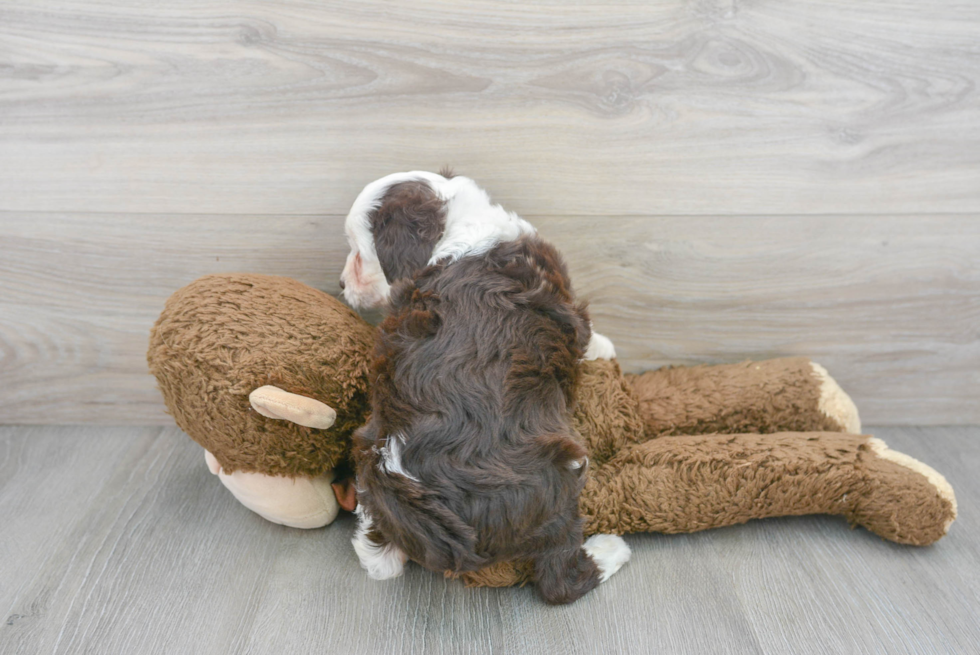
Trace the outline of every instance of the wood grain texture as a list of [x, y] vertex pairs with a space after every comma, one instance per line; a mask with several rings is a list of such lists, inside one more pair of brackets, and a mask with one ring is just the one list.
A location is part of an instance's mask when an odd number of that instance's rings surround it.
[[590, 299], [596, 329], [612, 338], [625, 369], [636, 372], [669, 364], [717, 363], [797, 355], [809, 356], [824, 365], [854, 399], [864, 420], [874, 424], [978, 423], [980, 411], [973, 399], [980, 396], [980, 228], [975, 217], [924, 216], [900, 217], [835, 216], [831, 217], [666, 217], [605, 220], [571, 219], [538, 220], [541, 232], [559, 244], [572, 266], [573, 278], [581, 294]]
[[169, 293], [206, 272], [238, 270], [291, 276], [333, 293], [343, 257], [340, 218], [365, 182], [395, 170], [455, 165], [533, 222], [567, 253], [579, 290], [593, 301], [597, 328], [613, 337], [627, 369], [802, 353], [822, 360], [853, 394], [866, 420], [884, 424], [980, 422], [980, 340], [977, 333], [980, 185], [980, 4], [967, 0], [850, 2], [838, 0], [500, 3], [285, 1], [274, 3], [176, 1], [155, 5], [90, 0], [6, 1], [0, 8], [0, 423], [169, 423], [143, 361], [147, 332]]
[[[634, 372], [671, 364], [723, 363], [748, 359], [807, 354], [824, 364], [856, 401], [865, 421], [880, 424], [965, 424], [980, 420], [980, 292], [980, 221], [975, 217], [930, 216], [914, 217], [534, 217], [540, 232], [565, 252], [579, 295], [590, 300], [596, 329], [614, 339], [623, 368]], [[145, 363], [148, 332], [171, 292], [202, 275], [225, 270], [286, 275], [334, 294], [348, 246], [340, 237], [343, 217], [28, 214], [0, 213], [0, 345], [0, 423], [62, 423], [171, 424]]]
[[332, 288], [334, 293], [347, 249], [340, 217], [188, 215], [75, 215], [0, 214], [0, 345], [0, 423], [171, 423], [145, 361], [150, 329], [171, 292], [207, 273], [241, 271], [285, 275], [315, 286]]
[[485, 184], [503, 203], [526, 215], [774, 214], [980, 212], [980, 5], [970, 0], [938, 0], [925, 10], [917, 0], [807, 1], [672, 0], [658, 3], [399, 3], [284, 0], [274, 3], [176, 1], [158, 4], [61, 0], [41, 6], [27, 0], [9, 0], [0, 9], [0, 210], [145, 213], [342, 214], [364, 182], [392, 171], [452, 164]]
[[735, 653], [970, 653], [980, 641], [976, 616], [980, 611], [980, 528], [980, 430], [976, 428], [883, 428], [877, 433], [893, 447], [937, 467], [956, 489], [961, 513], [948, 536], [930, 548], [897, 546], [831, 517], [775, 519], [690, 535], [633, 535], [633, 560], [608, 582], [570, 607], [546, 607], [531, 589], [472, 590], [411, 565], [402, 579], [374, 583], [360, 570], [349, 542], [354, 527], [348, 515], [322, 530], [300, 531], [270, 524], [241, 507], [206, 469], [201, 449], [174, 428], [0, 428], [0, 598], [0, 654], [97, 652], [104, 654], [333, 652], [357, 654], [600, 652]]

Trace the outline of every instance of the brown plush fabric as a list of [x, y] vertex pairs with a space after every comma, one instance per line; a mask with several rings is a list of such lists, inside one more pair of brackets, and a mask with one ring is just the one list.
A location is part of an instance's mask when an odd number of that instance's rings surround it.
[[[819, 382], [805, 357], [730, 365], [664, 369], [637, 376], [623, 376], [615, 361], [582, 362], [573, 424], [585, 439], [591, 461], [579, 506], [587, 524], [586, 532], [687, 532], [741, 523], [754, 518], [821, 513], [841, 515], [889, 540], [924, 546], [942, 537], [955, 516], [955, 498], [945, 481], [929, 480], [936, 473], [864, 436], [841, 433], [844, 427], [818, 411]], [[152, 332], [148, 361], [179, 427], [215, 455], [226, 471], [241, 470], [282, 475], [320, 475], [346, 459], [353, 431], [367, 420], [368, 368], [375, 330], [334, 298], [286, 278], [242, 274], [206, 276], [174, 294]], [[266, 384], [322, 401], [337, 410], [337, 421], [330, 429], [318, 430], [263, 417], [250, 409], [247, 394]], [[528, 564], [509, 561], [462, 577], [467, 584], [506, 586], [529, 580]]]
[[573, 424], [585, 441], [592, 465], [600, 464], [611, 458], [629, 443], [637, 443], [645, 439], [645, 423], [640, 412], [640, 406], [631, 386], [623, 376], [616, 361], [597, 360], [581, 362], [579, 380], [576, 392], [576, 403], [573, 418]]
[[859, 453], [857, 466], [864, 475], [863, 483], [856, 492], [849, 495], [850, 510], [844, 514], [852, 524], [862, 526], [884, 538], [899, 543], [914, 545], [926, 545], [931, 544], [943, 537], [956, 516], [955, 499], [942, 497], [926, 477], [912, 471], [905, 466], [878, 456], [865, 443]]
[[529, 560], [522, 561], [503, 561], [479, 570], [480, 571], [461, 574], [446, 573], [446, 577], [461, 580], [468, 587], [497, 587], [524, 586], [533, 581], [533, 562]]
[[[156, 376], [169, 411], [183, 430], [214, 455], [227, 473], [238, 470], [276, 475], [319, 475], [343, 462], [349, 454], [352, 432], [363, 424], [368, 411], [368, 368], [375, 330], [349, 309], [326, 294], [288, 278], [244, 274], [205, 276], [172, 295], [151, 333], [148, 360], [151, 372]], [[337, 411], [336, 423], [328, 429], [314, 429], [262, 416], [249, 407], [249, 392], [266, 384], [322, 401]]]
[[937, 512], [948, 517], [951, 506], [921, 474], [880, 458], [870, 449], [868, 436], [831, 432], [810, 433], [803, 440], [798, 433], [784, 432], [771, 434], [701, 435], [649, 441], [624, 450], [613, 460], [594, 471], [581, 497], [580, 507], [587, 522], [587, 533], [689, 532], [742, 523], [755, 518], [812, 514], [842, 515], [888, 539], [904, 543], [923, 544], [936, 540], [935, 522], [921, 520]]
[[669, 367], [634, 376], [627, 376], [639, 403], [639, 410], [645, 421], [648, 438], [663, 435], [792, 431], [840, 431], [845, 428], [818, 410], [820, 386], [807, 358], [795, 357], [756, 362], [750, 361], [728, 365], [685, 367]]
[[[585, 534], [650, 532], [683, 533], [744, 523], [752, 519], [780, 516], [815, 514], [839, 515], [887, 539], [905, 544], [926, 545], [940, 539], [955, 515], [955, 506], [919, 473], [878, 456], [870, 446], [868, 436], [830, 432], [808, 433], [804, 439], [799, 433], [782, 432], [773, 434], [701, 435], [652, 440], [626, 448], [606, 464], [593, 470], [580, 498], [580, 510], [586, 521]], [[528, 568], [524, 562], [510, 562], [462, 576], [470, 586], [506, 586], [528, 582]]]
[[583, 362], [574, 417], [576, 427], [585, 439], [593, 465], [603, 463], [629, 444], [666, 436], [720, 433], [770, 433], [778, 431], [844, 431], [844, 426], [819, 411], [820, 381], [812, 370], [809, 358], [797, 357], [727, 365], [665, 368], [636, 375], [623, 375], [617, 362], [601, 360]]

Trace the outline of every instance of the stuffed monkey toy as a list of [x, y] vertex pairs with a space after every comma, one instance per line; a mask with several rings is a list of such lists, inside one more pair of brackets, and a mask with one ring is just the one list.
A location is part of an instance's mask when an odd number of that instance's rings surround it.
[[[835, 514], [890, 541], [925, 546], [945, 535], [957, 514], [952, 487], [932, 468], [861, 432], [856, 406], [822, 367], [803, 357], [726, 365], [666, 368], [637, 375], [623, 375], [616, 361], [583, 361], [574, 421], [589, 450], [590, 466], [579, 506], [589, 533], [689, 532], [742, 523], [755, 518], [812, 514]], [[204, 448], [208, 466], [244, 505], [270, 521], [300, 528], [320, 527], [332, 522], [341, 506], [353, 510], [352, 486], [341, 481], [349, 470], [351, 435], [367, 418], [370, 362], [375, 329], [334, 297], [287, 278], [246, 274], [204, 276], [172, 295], [151, 333], [148, 362], [177, 425]], [[502, 586], [528, 581], [530, 571], [523, 562], [508, 562], [462, 576], [467, 584]]]

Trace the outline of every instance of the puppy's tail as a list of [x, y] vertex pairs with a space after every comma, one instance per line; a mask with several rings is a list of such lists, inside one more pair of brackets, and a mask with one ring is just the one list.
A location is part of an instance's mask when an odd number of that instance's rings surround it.
[[367, 466], [360, 466], [358, 471], [359, 485], [363, 490], [363, 501], [370, 507], [372, 515], [382, 533], [407, 553], [412, 560], [433, 571], [454, 573], [477, 570], [489, 562], [488, 558], [476, 554], [477, 532], [445, 505], [436, 493], [426, 488], [415, 479], [401, 472], [389, 471], [385, 466], [378, 466], [379, 459]]

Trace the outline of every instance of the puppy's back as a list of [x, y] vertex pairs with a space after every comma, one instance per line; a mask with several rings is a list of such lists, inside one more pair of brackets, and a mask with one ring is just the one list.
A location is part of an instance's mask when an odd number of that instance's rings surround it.
[[583, 479], [585, 453], [569, 423], [577, 366], [590, 338], [589, 322], [584, 306], [574, 302], [565, 266], [555, 248], [533, 235], [498, 245], [485, 254], [427, 268], [412, 280], [399, 283], [392, 290], [391, 313], [380, 329], [374, 373], [375, 412], [368, 427], [358, 435], [359, 477], [378, 529], [420, 563], [437, 570], [470, 570], [499, 559], [548, 549], [578, 527], [577, 498]]

